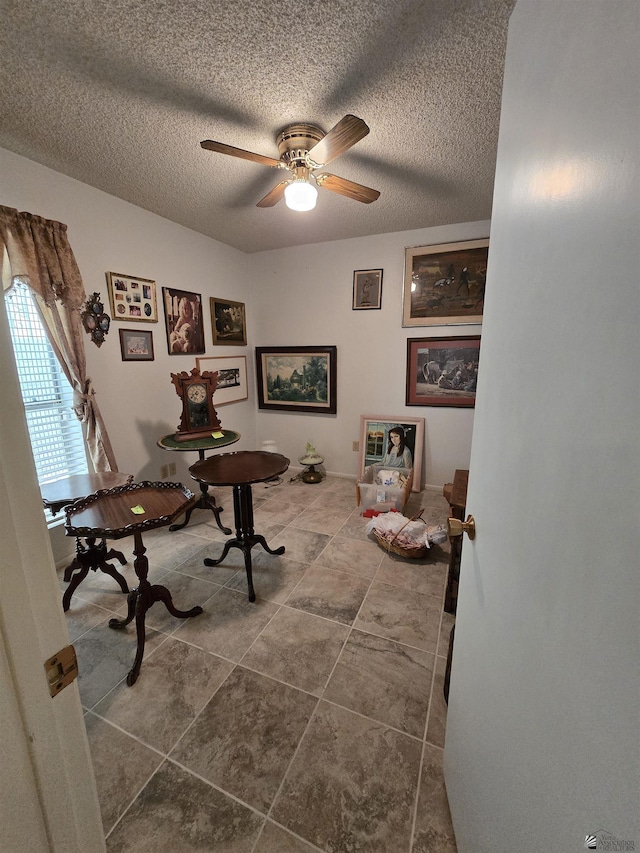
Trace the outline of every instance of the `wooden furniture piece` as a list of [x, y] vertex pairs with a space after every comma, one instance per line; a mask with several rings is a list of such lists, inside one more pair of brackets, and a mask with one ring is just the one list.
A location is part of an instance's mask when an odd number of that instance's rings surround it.
[[[227, 430], [220, 430], [223, 436], [215, 438], [210, 434], [205, 437], [187, 440], [183, 438], [178, 438], [176, 433], [167, 435], [157, 441], [157, 445], [167, 451], [191, 452], [198, 451], [200, 461], [205, 460], [205, 452], [225, 447], [237, 442], [241, 436], [238, 432]], [[201, 493], [197, 502], [190, 507], [183, 522], [179, 524], [174, 524], [168, 529], [172, 532], [183, 528], [188, 524], [193, 510], [200, 508], [209, 509], [213, 512], [218, 527], [227, 535], [231, 534], [232, 530], [223, 526], [220, 520], [220, 514], [224, 509], [217, 505], [214, 497], [208, 494], [208, 485], [201, 483], [200, 488]]]
[[192, 506], [196, 499], [195, 495], [179, 483], [146, 481], [116, 488], [91, 495], [67, 508], [65, 526], [68, 533], [74, 536], [117, 539], [129, 536], [134, 536], [134, 569], [140, 584], [128, 595], [128, 614], [123, 620], [113, 618], [109, 622], [109, 628], [120, 629], [125, 627], [136, 617], [137, 651], [133, 666], [127, 676], [127, 685], [132, 686], [138, 678], [143, 657], [145, 644], [145, 614], [155, 602], [161, 601], [172, 615], [181, 618], [193, 617], [203, 612], [201, 607], [197, 606], [187, 611], [178, 610], [173, 604], [171, 594], [166, 587], [158, 584], [151, 585], [148, 580], [148, 561], [142, 537], [143, 533], [169, 524]]
[[226, 542], [220, 559], [204, 558], [204, 566], [214, 566], [220, 564], [226, 557], [232, 547], [239, 548], [243, 552], [248, 585], [249, 601], [253, 602], [256, 598], [252, 580], [251, 549], [258, 543], [270, 554], [280, 555], [285, 552], [284, 545], [274, 550], [269, 547], [264, 537], [254, 532], [252, 493], [251, 484], [272, 480], [285, 472], [291, 461], [281, 454], [262, 451], [241, 451], [218, 455], [195, 463], [189, 470], [194, 480], [213, 486], [233, 486], [234, 516], [236, 531], [236, 537]]
[[220, 430], [220, 423], [213, 404], [212, 398], [217, 386], [218, 373], [204, 370], [201, 374], [197, 366], [188, 373], [184, 371], [178, 374], [172, 373], [171, 378], [177, 393], [182, 401], [182, 411], [180, 423], [174, 436], [177, 441], [181, 441], [208, 437], [214, 432]]
[[[460, 565], [462, 545], [462, 535], [450, 538], [450, 558], [445, 596], [444, 611], [451, 614], [455, 614], [457, 605]], [[451, 491], [447, 498], [450, 505], [452, 516], [462, 521], [465, 517], [467, 489], [469, 470], [456, 470]]]
[[[64, 581], [70, 584], [64, 592], [62, 602], [64, 612], [68, 611], [73, 593], [90, 572], [99, 570], [115, 579], [124, 594], [130, 592], [126, 580], [108, 560], [116, 559], [124, 566], [127, 561], [122, 552], [107, 548], [105, 540], [96, 543], [96, 537], [87, 537], [84, 542], [76, 536], [76, 555], [64, 572]], [[89, 473], [67, 477], [41, 487], [42, 505], [55, 516], [60, 510], [89, 495], [100, 490], [110, 489], [131, 483], [133, 475], [117, 472]]]

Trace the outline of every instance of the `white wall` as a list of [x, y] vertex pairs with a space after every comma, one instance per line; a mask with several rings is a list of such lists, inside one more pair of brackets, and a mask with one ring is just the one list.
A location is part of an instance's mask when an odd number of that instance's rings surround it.
[[[2, 204], [65, 222], [88, 295], [96, 289], [107, 302], [105, 272], [112, 271], [156, 280], [159, 299], [163, 285], [201, 292], [206, 318], [210, 295], [245, 302], [247, 311], [248, 347], [213, 347], [210, 325], [205, 323], [206, 355], [247, 355], [250, 400], [217, 409], [223, 426], [235, 429], [243, 435], [235, 449], [258, 448], [263, 440], [272, 438], [295, 465], [308, 439], [325, 455], [327, 471], [355, 476], [359, 455], [350, 448], [359, 438], [361, 414], [425, 417], [424, 483], [439, 488], [451, 479], [456, 468], [468, 468], [474, 410], [404, 406], [407, 338], [479, 333], [481, 326], [464, 326], [401, 328], [404, 248], [488, 236], [489, 221], [394, 233], [247, 255], [0, 148], [0, 200]], [[105, 342], [99, 349], [87, 339], [87, 361], [120, 470], [133, 472], [137, 479], [157, 479], [168, 455], [156, 446], [157, 438], [176, 429], [180, 407], [168, 374], [191, 369], [196, 362], [192, 356], [168, 356], [161, 304], [158, 324], [139, 324], [154, 331], [155, 362], [121, 362], [118, 329], [136, 325], [114, 321]], [[259, 411], [256, 415], [254, 346], [335, 344], [338, 348], [338, 408], [336, 416]], [[353, 270], [383, 268], [382, 310], [352, 311]], [[178, 465], [178, 477], [188, 483], [191, 455], [171, 454]]]
[[[160, 479], [160, 466], [175, 460], [178, 479], [189, 485], [188, 466], [195, 461], [195, 454], [167, 453], [156, 446], [157, 438], [176, 430], [181, 410], [169, 374], [195, 367], [194, 356], [168, 356], [161, 298], [164, 285], [202, 293], [205, 322], [206, 355], [247, 355], [249, 400], [216, 409], [223, 426], [241, 432], [241, 441], [233, 449], [255, 449], [266, 439], [275, 439], [280, 450], [296, 464], [308, 440], [325, 456], [326, 470], [351, 477], [357, 475], [359, 454], [351, 446], [360, 439], [360, 415], [425, 417], [423, 483], [438, 489], [453, 479], [455, 469], [468, 467], [474, 410], [405, 406], [406, 346], [407, 338], [479, 333], [481, 326], [463, 326], [402, 328], [402, 290], [405, 247], [485, 237], [489, 232], [489, 221], [394, 233], [248, 255], [0, 148], [0, 203], [65, 223], [87, 293], [99, 292], [108, 307], [105, 272], [110, 271], [151, 279], [157, 283], [159, 323], [138, 325], [153, 332], [155, 362], [121, 362], [119, 328], [136, 328], [136, 324], [112, 321], [110, 332], [100, 349], [87, 338], [87, 364], [120, 470], [133, 473], [136, 479]], [[304, 415], [257, 410], [254, 346], [337, 345], [338, 349], [337, 415]], [[213, 347], [208, 305], [211, 295], [246, 303], [248, 347]], [[353, 270], [383, 268], [382, 306], [380, 310], [352, 311]], [[55, 560], [63, 559], [69, 549], [60, 529], [51, 531]]]
[[[182, 407], [169, 377], [171, 372], [190, 371], [195, 365], [194, 355], [168, 355], [162, 303], [162, 286], [173, 287], [202, 293], [207, 355], [247, 355], [249, 387], [254, 385], [252, 351], [254, 324], [249, 314], [247, 347], [213, 346], [208, 298], [215, 296], [250, 303], [251, 295], [246, 276], [246, 257], [243, 253], [0, 148], [0, 203], [65, 223], [87, 294], [99, 291], [110, 314], [105, 272], [112, 271], [154, 280], [157, 286], [159, 323], [112, 323], [108, 336], [100, 348], [86, 338], [87, 366], [120, 470], [134, 474], [136, 480], [160, 480], [160, 467], [169, 461], [177, 463], [177, 479], [192, 484], [187, 468], [198, 458], [196, 453], [167, 453], [155, 445], [161, 436], [176, 431]], [[222, 426], [242, 433], [236, 449], [249, 449], [255, 446], [255, 402], [252, 394], [247, 401], [219, 407], [218, 413]], [[118, 328], [141, 328], [153, 331], [154, 362], [122, 362]], [[60, 529], [51, 531], [55, 558], [60, 560], [69, 550]]]
[[[254, 336], [256, 346], [338, 345], [337, 416], [257, 411], [256, 440], [275, 439], [279, 449], [296, 462], [309, 440], [324, 457], [326, 470], [351, 475], [357, 474], [359, 455], [352, 450], [352, 443], [360, 439], [360, 415], [400, 415], [425, 418], [425, 451], [422, 482], [437, 488], [452, 480], [456, 468], [468, 468], [474, 410], [449, 408], [405, 406], [406, 351], [408, 338], [480, 333], [481, 326], [402, 327], [402, 295], [405, 247], [437, 244], [489, 236], [489, 221], [386, 234], [260, 253], [249, 257], [249, 272], [254, 287], [252, 299], [253, 313], [262, 317]], [[382, 309], [352, 311], [352, 286], [354, 269], [383, 269]]]
[[[108, 270], [155, 280], [157, 288], [159, 323], [112, 322], [110, 332], [100, 349], [86, 337], [87, 369], [93, 383], [120, 470], [133, 473], [137, 479], [160, 479], [160, 466], [168, 461], [168, 453], [155, 446], [158, 438], [175, 430], [180, 420], [180, 403], [170, 379], [170, 372], [190, 371], [195, 365], [194, 355], [168, 355], [162, 303], [162, 287], [174, 287], [202, 294], [207, 356], [250, 354], [253, 328], [249, 321], [247, 347], [213, 347], [208, 298], [215, 296], [245, 302], [250, 296], [245, 274], [246, 257], [243, 253], [0, 148], [0, 203], [66, 223], [70, 241], [88, 294], [99, 291], [110, 313], [105, 274]], [[118, 328], [141, 328], [153, 331], [155, 362], [122, 362]], [[237, 448], [254, 446], [254, 404], [251, 398], [218, 413], [223, 426], [241, 432], [243, 441]], [[171, 454], [186, 482], [190, 482], [186, 468], [197, 459], [196, 455]]]

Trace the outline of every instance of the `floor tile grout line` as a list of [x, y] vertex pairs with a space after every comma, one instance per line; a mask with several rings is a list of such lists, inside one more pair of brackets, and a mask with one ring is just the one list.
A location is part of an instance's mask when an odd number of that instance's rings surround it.
[[258, 836], [251, 849], [250, 853], [255, 853], [256, 848], [260, 841], [267, 825], [270, 823], [280, 828], [288, 834], [304, 843], [312, 851], [317, 851], [317, 853], [326, 853], [326, 851], [294, 832], [289, 828], [275, 820], [267, 816], [265, 820]]
[[[418, 816], [418, 809], [420, 797], [420, 792], [422, 775], [424, 763], [424, 759], [426, 748], [426, 741], [423, 739], [418, 770], [418, 775], [414, 800], [413, 809], [409, 848], [410, 853], [413, 849], [415, 841], [415, 833]], [[426, 734], [426, 725], [425, 727], [425, 736]]]
[[320, 697], [316, 697], [316, 703], [310, 714], [303, 732], [302, 732], [292, 756], [289, 762], [267, 812], [267, 818], [270, 818], [275, 804], [286, 782], [288, 775], [300, 749], [302, 743], [314, 717], [322, 699]]
[[133, 805], [144, 789], [162, 766], [167, 759], [165, 756], [159, 764], [135, 793], [131, 800], [121, 813], [117, 818], [112, 826], [108, 831], [104, 833], [105, 840], [107, 840], [125, 817]]
[[383, 727], [384, 729], [409, 738], [417, 744], [423, 744], [423, 735], [417, 736], [396, 727], [389, 723], [363, 713], [322, 696], [318, 698], [327, 704], [353, 714], [360, 718]]
[[266, 821], [267, 815], [249, 803], [243, 800], [228, 790], [208, 779], [204, 776], [183, 764], [178, 760], [170, 755], [166, 755], [165, 761], [174, 765], [203, 783], [244, 807], [250, 810], [256, 815]]
[[[280, 824], [271, 817], [275, 803], [280, 795], [284, 784], [291, 770], [291, 764], [299, 752], [300, 746], [313, 719], [316, 714], [321, 702], [323, 702], [375, 723], [397, 733], [408, 737], [421, 743], [421, 756], [411, 824], [410, 847], [415, 843], [415, 836], [420, 787], [427, 745], [435, 749], [441, 750], [442, 748], [427, 741], [427, 733], [432, 710], [435, 687], [436, 669], [439, 659], [439, 654], [444, 647], [442, 632], [444, 617], [442, 610], [442, 602], [438, 597], [428, 593], [433, 598], [438, 599], [438, 610], [439, 614], [438, 629], [434, 650], [432, 651], [395, 640], [370, 630], [358, 629], [355, 624], [361, 613], [367, 596], [375, 583], [389, 583], [386, 581], [376, 580], [380, 575], [380, 571], [384, 558], [384, 554], [380, 554], [380, 560], [372, 576], [367, 577], [354, 572], [323, 566], [320, 561], [321, 556], [336, 538], [352, 541], [366, 542], [367, 540], [356, 535], [349, 535], [341, 528], [333, 533], [327, 533], [320, 531], [306, 531], [306, 528], [300, 528], [293, 526], [296, 517], [286, 525], [281, 525], [283, 531], [287, 528], [292, 534], [300, 530], [329, 537], [327, 542], [322, 550], [306, 567], [300, 578], [288, 592], [287, 599], [300, 584], [309, 567], [314, 566], [358, 578], [367, 582], [366, 590], [355, 617], [347, 624], [288, 604], [286, 600], [280, 603], [267, 598], [263, 599], [273, 605], [275, 609], [268, 621], [260, 630], [247, 650], [245, 650], [238, 661], [233, 661], [183, 638], [177, 633], [181, 625], [179, 623], [171, 633], [165, 633], [166, 629], [153, 629], [164, 636], [157, 646], [148, 653], [149, 658], [159, 648], [166, 644], [166, 639], [173, 639], [199, 649], [206, 654], [211, 655], [230, 664], [231, 668], [224, 680], [212, 694], [182, 735], [177, 739], [171, 749], [174, 750], [178, 744], [205, 708], [229, 677], [239, 666], [258, 675], [313, 697], [315, 703], [309, 720], [298, 742], [292, 759], [287, 768], [266, 816], [230, 793], [200, 776], [182, 765], [177, 761], [166, 756], [162, 752], [139, 741], [171, 763], [181, 767], [192, 776], [202, 779], [204, 783], [248, 807], [257, 814], [265, 818], [252, 847], [252, 851], [256, 848], [268, 822], [280, 827], [285, 831], [316, 850], [320, 850], [310, 842], [290, 830], [285, 826]], [[430, 686], [428, 709], [424, 724], [424, 733], [421, 739], [415, 736], [394, 727], [383, 721], [372, 718], [332, 701], [322, 698], [349, 641], [353, 636], [354, 630], [368, 635], [431, 655], [434, 663]], [[284, 606], [289, 610], [304, 614], [308, 616], [322, 619], [330, 623], [346, 628], [347, 632], [330, 672], [326, 678], [319, 697], [308, 691], [267, 674], [253, 669], [242, 662], [258, 639], [281, 611]], [[211, 598], [219, 593], [221, 589], [226, 588], [241, 595], [245, 593], [227, 586], [240, 571], [244, 574], [243, 568], [237, 568], [223, 586], [215, 581], [206, 581], [219, 588], [208, 598]], [[186, 563], [192, 557], [188, 557], [176, 565], [161, 567], [167, 571], [177, 572], [178, 568]], [[301, 512], [304, 512], [316, 502], [319, 508], [322, 504], [323, 495], [319, 494], [311, 503], [303, 506]], [[87, 710], [98, 718], [103, 719], [110, 725], [120, 728], [92, 710], [95, 706]], [[207, 539], [201, 550], [210, 546], [214, 542], [224, 542], [224, 540], [214, 539]], [[131, 803], [114, 824], [114, 828], [118, 825], [131, 806]], [[410, 589], [410, 587], [392, 583], [387, 585], [400, 589]], [[264, 500], [266, 501], [276, 497], [284, 498], [283, 494], [275, 493]], [[88, 601], [89, 605], [99, 607], [109, 613], [114, 612]], [[181, 573], [196, 580], [205, 580], [207, 579], [194, 577], [187, 572]], [[122, 729], [123, 733], [135, 739], [139, 739]], [[105, 698], [111, 691], [110, 689], [100, 701]], [[80, 637], [92, 629], [88, 628]], [[283, 488], [287, 489], [287, 484], [283, 483]], [[112, 690], [123, 682], [121, 680]], [[163, 765], [162, 761], [156, 771]], [[435, 511], [439, 507], [431, 507]], [[340, 492], [335, 492], [331, 494], [340, 494]], [[442, 508], [446, 513], [446, 507]], [[132, 802], [138, 797], [138, 793]]]
[[[95, 713], [94, 709], [126, 680], [129, 670], [116, 683], [103, 694], [90, 706], [81, 705], [88, 711]], [[153, 655], [153, 653], [165, 643], [172, 636], [153, 628], [152, 629], [155, 633], [159, 634], [164, 638], [154, 648], [148, 651], [145, 645], [145, 654], [143, 658], [143, 662]], [[135, 653], [132, 648], [133, 653], [131, 658], [132, 666], [135, 659]]]

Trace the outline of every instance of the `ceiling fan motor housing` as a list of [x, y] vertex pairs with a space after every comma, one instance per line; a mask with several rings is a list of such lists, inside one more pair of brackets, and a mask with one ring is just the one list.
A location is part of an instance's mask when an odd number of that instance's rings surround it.
[[277, 142], [280, 158], [285, 164], [296, 167], [306, 165], [306, 158], [310, 149], [314, 147], [325, 135], [324, 131], [315, 125], [303, 123], [286, 126], [278, 135]]

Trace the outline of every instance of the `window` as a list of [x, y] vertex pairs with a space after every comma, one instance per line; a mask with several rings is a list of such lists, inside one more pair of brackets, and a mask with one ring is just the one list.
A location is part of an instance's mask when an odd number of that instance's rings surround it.
[[26, 284], [17, 282], [6, 294], [5, 300], [32, 449], [40, 485], [75, 474], [86, 473], [88, 468], [82, 427], [73, 410], [73, 391], [60, 366], [46, 333], [34, 296]]

